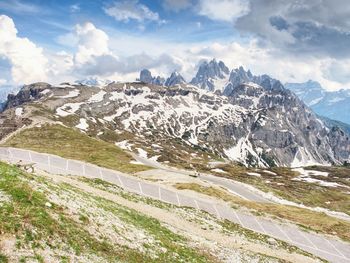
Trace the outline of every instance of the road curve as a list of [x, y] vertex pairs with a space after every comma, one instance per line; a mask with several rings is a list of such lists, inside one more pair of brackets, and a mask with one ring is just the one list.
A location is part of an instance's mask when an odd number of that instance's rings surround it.
[[224, 202], [216, 202], [210, 199], [196, 198], [187, 195], [183, 193], [163, 187], [154, 183], [150, 183], [117, 171], [107, 169], [79, 161], [62, 158], [58, 156], [21, 149], [0, 147], [0, 160], [6, 161], [10, 163], [16, 163], [20, 160], [24, 163], [32, 163], [39, 169], [55, 174], [84, 176], [90, 178], [99, 178], [119, 186], [128, 191], [165, 202], [180, 206], [187, 206], [203, 210], [221, 219], [226, 219], [243, 226], [256, 232], [262, 233], [287, 242], [313, 254], [332, 262], [343, 263], [350, 262], [350, 244], [330, 237], [302, 231], [296, 226], [287, 224], [283, 224], [238, 211], [233, 209]]
[[[232, 193], [242, 198], [250, 201], [267, 203], [271, 203], [271, 200], [267, 199], [262, 195], [258, 194], [259, 190], [255, 192], [244, 186], [244, 184], [236, 181], [208, 174], [201, 173], [199, 179], [207, 181], [219, 186], [223, 187], [227, 189]], [[158, 162], [148, 159], [142, 157], [134, 153], [129, 152], [133, 157], [137, 161], [145, 165], [150, 166], [157, 169], [161, 169], [168, 172], [172, 173], [176, 173], [189, 175], [194, 173], [190, 171], [177, 169], [172, 167], [166, 166]]]

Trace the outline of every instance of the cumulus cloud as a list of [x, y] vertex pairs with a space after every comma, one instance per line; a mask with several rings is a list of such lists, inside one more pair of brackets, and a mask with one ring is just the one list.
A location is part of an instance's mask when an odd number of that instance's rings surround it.
[[250, 10], [249, 6], [249, 2], [246, 0], [218, 0], [214, 1], [210, 0], [200, 0], [198, 4], [199, 14], [207, 17], [212, 20], [216, 20], [225, 21], [231, 22], [242, 16], [247, 14]]
[[82, 25], [78, 24], [75, 28], [75, 33], [78, 40], [78, 50], [75, 56], [76, 63], [83, 64], [87, 62], [93, 58], [91, 57], [104, 55], [109, 53], [108, 43], [109, 39], [108, 35], [102, 30], [96, 28], [92, 23], [89, 22]]
[[12, 79], [15, 83], [20, 84], [46, 80], [47, 76], [46, 77], [47, 58], [43, 54], [42, 48], [38, 47], [27, 38], [21, 38], [17, 36], [17, 30], [13, 21], [11, 18], [5, 15], [0, 15], [0, 56], [8, 60], [11, 67], [11, 75]]
[[256, 36], [260, 37], [261, 44], [268, 45], [272, 45], [284, 51], [298, 55], [305, 55], [328, 56], [340, 58], [345, 56], [350, 58], [350, 22], [348, 18], [350, 15], [350, 5], [344, 5], [344, 1], [340, 0], [329, 1], [311, 0], [301, 0], [297, 1], [281, 0], [250, 0], [251, 11], [237, 19], [236, 28], [242, 32], [252, 33]]
[[145, 5], [142, 4], [137, 1], [139, 0], [130, 0], [126, 1], [116, 2], [110, 6], [104, 8], [105, 13], [119, 21], [127, 22], [131, 20], [135, 20], [139, 22], [142, 22], [148, 20], [153, 21], [162, 22], [160, 18], [158, 13], [151, 10]]
[[[88, 23], [76, 25], [73, 31], [63, 36], [59, 37], [59, 41], [69, 41], [71, 47], [76, 50], [74, 54], [70, 54], [65, 52], [54, 54], [50, 57], [51, 62], [51, 73], [60, 79], [64, 76], [69, 78], [69, 75], [79, 78], [83, 78], [89, 76], [98, 76], [113, 79], [113, 76], [123, 77], [124, 79], [132, 74], [135, 77], [142, 68], [146, 68], [155, 69], [155, 72], [169, 72], [175, 70], [181, 70], [182, 66], [181, 61], [171, 55], [166, 54], [162, 51], [151, 56], [141, 50], [140, 52], [127, 56], [122, 56], [118, 54], [110, 48], [109, 43], [110, 39], [106, 32], [98, 28], [93, 24], [89, 22]], [[131, 43], [140, 42], [140, 39], [129, 39], [122, 37], [123, 40], [113, 39], [112, 46], [118, 43], [119, 47], [122, 47], [120, 43], [123, 42], [125, 47], [130, 46]], [[142, 42], [144, 46], [154, 46], [154, 42], [148, 44], [146, 40]], [[161, 46], [158, 42], [157, 50], [161, 50]]]

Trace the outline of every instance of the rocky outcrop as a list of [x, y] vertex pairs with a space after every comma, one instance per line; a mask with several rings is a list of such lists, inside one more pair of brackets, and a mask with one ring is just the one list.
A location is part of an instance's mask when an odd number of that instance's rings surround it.
[[139, 81], [149, 84], [159, 85], [160, 86], [164, 85], [165, 79], [159, 76], [153, 77], [151, 73], [148, 69], [143, 69], [140, 73]]
[[18, 106], [28, 102], [34, 101], [38, 99], [42, 96], [41, 92], [46, 89], [51, 87], [51, 85], [46, 83], [40, 82], [41, 83], [36, 83], [29, 85], [25, 85], [16, 95], [12, 94], [9, 94], [7, 100], [3, 106], [3, 110], [4, 110]]

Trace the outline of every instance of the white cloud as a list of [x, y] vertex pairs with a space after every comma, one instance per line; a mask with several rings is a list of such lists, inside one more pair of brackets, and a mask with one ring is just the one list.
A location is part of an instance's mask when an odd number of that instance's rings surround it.
[[324, 68], [324, 77], [332, 81], [336, 81], [341, 83], [344, 84], [348, 84], [348, 87], [350, 87], [350, 59], [342, 60], [337, 60], [331, 59], [330, 63], [326, 64]]
[[96, 28], [93, 24], [88, 22], [82, 25], [77, 25], [76, 28], [75, 33], [78, 40], [78, 50], [75, 56], [75, 61], [79, 64], [83, 64], [91, 60], [95, 56], [99, 56], [104, 55], [109, 53], [108, 43], [109, 39], [108, 35], [102, 30]]
[[115, 2], [112, 6], [104, 8], [105, 13], [110, 16], [115, 18], [118, 22], [119, 21], [127, 22], [131, 20], [135, 20], [139, 22], [142, 22], [148, 20], [153, 21], [162, 22], [159, 17], [159, 14], [151, 10], [146, 6], [142, 4], [138, 3], [138, 1], [136, 0], [128, 0], [130, 1]]
[[[200, 60], [216, 58], [222, 60], [231, 68], [243, 66], [247, 69], [251, 69], [254, 74], [268, 74], [284, 82], [302, 82], [311, 79], [318, 81], [328, 90], [350, 87], [348, 69], [350, 65], [350, 61], [336, 61], [329, 58], [322, 59], [310, 56], [297, 57], [277, 51], [271, 47], [260, 47], [256, 40], [243, 44], [235, 42], [227, 43], [172, 43], [145, 35], [135, 36], [109, 31], [109, 35], [105, 32], [91, 23], [76, 25], [73, 31], [68, 34], [75, 51], [71, 53], [66, 52], [52, 53], [47, 52], [43, 56], [43, 50], [27, 39], [18, 37], [16, 28], [11, 18], [4, 16], [0, 16], [0, 57], [8, 61], [11, 67], [12, 82], [21, 83], [28, 83], [47, 80], [52, 83], [56, 83], [95, 76], [122, 81], [134, 80], [142, 68], [149, 68], [154, 75], [159, 74], [166, 77], [172, 70], [179, 70], [188, 81], [196, 74], [196, 66]], [[6, 84], [11, 82], [8, 78]]]
[[8, 60], [11, 66], [11, 73], [12, 79], [15, 83], [20, 84], [46, 80], [46, 76], [47, 58], [43, 54], [42, 48], [38, 47], [27, 38], [21, 38], [17, 36], [17, 30], [13, 21], [11, 18], [5, 15], [0, 15], [0, 55]]
[[38, 13], [42, 11], [40, 7], [36, 5], [27, 3], [22, 3], [21, 1], [15, 0], [8, 0], [6, 1], [1, 1], [0, 4], [0, 9], [8, 11], [19, 14], [27, 13], [31, 13], [33, 14]]
[[250, 10], [249, 1], [245, 0], [218, 0], [214, 1], [210, 0], [200, 0], [198, 4], [199, 14], [207, 17], [212, 20], [215, 20], [231, 22], [242, 16], [247, 14]]

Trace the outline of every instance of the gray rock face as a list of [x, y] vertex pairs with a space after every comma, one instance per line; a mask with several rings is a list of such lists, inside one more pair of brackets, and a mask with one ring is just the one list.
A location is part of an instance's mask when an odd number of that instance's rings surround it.
[[38, 99], [43, 95], [39, 93], [46, 89], [51, 87], [51, 85], [46, 83], [36, 83], [29, 85], [25, 85], [16, 95], [14, 94], [9, 94], [7, 100], [4, 104], [3, 109], [4, 110], [18, 106], [28, 102], [33, 101]]
[[213, 60], [209, 62], [209, 63], [205, 61], [200, 65], [197, 73], [190, 83], [203, 89], [210, 91], [216, 91], [214, 90], [219, 89], [221, 90], [222, 87], [216, 87], [216, 80], [222, 80], [227, 79], [227, 78], [229, 74], [229, 70], [226, 66], [222, 61], [217, 62], [214, 58]]
[[140, 77], [139, 79], [140, 81], [145, 83], [157, 85], [161, 86], [164, 85], [165, 79], [159, 76], [155, 77], [152, 76], [151, 72], [147, 69], [143, 69], [140, 73]]
[[152, 84], [153, 80], [153, 78], [151, 73], [148, 69], [144, 69], [140, 72], [140, 76], [139, 80], [146, 83]]
[[178, 84], [185, 84], [186, 82], [184, 78], [176, 71], [174, 72], [173, 72], [169, 78], [165, 81], [165, 86], [170, 87], [174, 86]]

